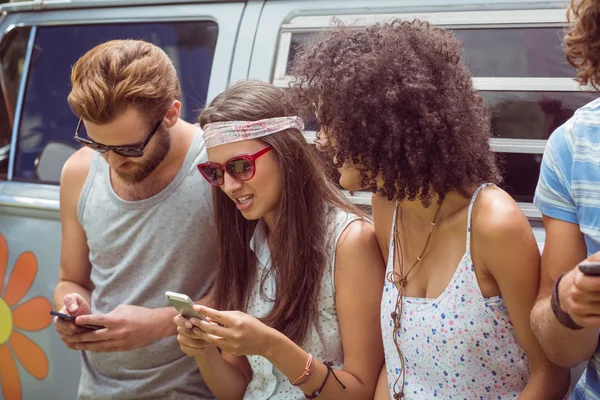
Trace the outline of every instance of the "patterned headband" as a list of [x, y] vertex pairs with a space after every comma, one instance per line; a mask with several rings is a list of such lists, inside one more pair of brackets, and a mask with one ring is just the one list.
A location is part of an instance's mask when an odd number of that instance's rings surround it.
[[255, 121], [228, 121], [209, 123], [202, 127], [204, 133], [203, 135], [205, 143], [207, 149], [221, 145], [247, 140], [260, 138], [268, 135], [288, 129], [294, 128], [302, 131], [304, 127], [302, 120], [296, 116], [282, 117], [266, 119]]

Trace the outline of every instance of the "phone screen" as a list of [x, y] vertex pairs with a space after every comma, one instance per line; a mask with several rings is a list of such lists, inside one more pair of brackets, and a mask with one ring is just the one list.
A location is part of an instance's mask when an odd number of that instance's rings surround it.
[[76, 318], [76, 317], [71, 315], [58, 312], [54, 311], [50, 311], [50, 314], [57, 317], [70, 322], [75, 322]]
[[207, 319], [193, 310], [193, 306], [195, 305], [191, 299], [186, 295], [174, 292], [166, 292], [165, 296], [175, 309], [176, 308], [181, 315], [186, 318], [189, 319], [193, 317], [204, 320]]
[[93, 330], [103, 329], [107, 327], [100, 325], [80, 325], [75, 322], [76, 318], [75, 316], [58, 312], [51, 310], [50, 313], [52, 315], [62, 319], [66, 321], [72, 322], [81, 327]]

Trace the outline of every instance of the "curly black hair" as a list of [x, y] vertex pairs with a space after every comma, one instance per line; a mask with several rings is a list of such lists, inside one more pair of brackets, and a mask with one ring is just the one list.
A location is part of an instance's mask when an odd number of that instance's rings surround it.
[[[441, 201], [449, 191], [457, 190], [467, 198], [471, 195], [472, 187], [486, 182], [501, 183], [501, 177], [488, 141], [491, 135], [490, 117], [481, 97], [473, 87], [470, 72], [461, 59], [462, 45], [450, 32], [421, 21], [396, 21], [360, 27], [339, 26], [318, 35], [300, 47], [292, 66], [293, 81], [290, 85], [290, 91], [304, 118], [313, 117], [317, 103], [320, 124], [335, 145], [331, 149], [337, 167], [350, 160], [361, 167], [362, 184], [390, 200], [419, 200], [427, 207], [436, 193]], [[375, 185], [375, 176], [384, 181], [383, 185]]]

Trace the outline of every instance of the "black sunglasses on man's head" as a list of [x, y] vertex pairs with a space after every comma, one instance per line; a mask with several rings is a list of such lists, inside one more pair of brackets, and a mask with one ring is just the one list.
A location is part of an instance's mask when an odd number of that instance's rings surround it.
[[80, 129], [83, 123], [81, 119], [80, 119], [76, 129], [74, 139], [81, 144], [101, 153], [105, 153], [111, 150], [120, 155], [126, 157], [140, 157], [144, 154], [143, 150], [157, 131], [163, 120], [157, 122], [154, 126], [152, 130], [143, 143], [139, 144], [116, 146], [110, 146], [99, 143], [87, 138], [83, 138], [79, 136]]

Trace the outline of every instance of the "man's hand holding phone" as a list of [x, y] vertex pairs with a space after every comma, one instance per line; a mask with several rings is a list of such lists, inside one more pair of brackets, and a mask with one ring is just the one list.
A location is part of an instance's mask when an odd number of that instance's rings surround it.
[[572, 320], [579, 326], [587, 328], [600, 328], [600, 251], [586, 259], [572, 270], [563, 276], [558, 285], [558, 294], [560, 307], [564, 312], [568, 313]]
[[68, 339], [75, 349], [96, 352], [106, 352], [129, 351], [145, 347], [162, 337], [164, 328], [164, 317], [157, 314], [162, 310], [129, 305], [120, 305], [107, 314], [89, 314], [77, 316], [76, 323], [81, 326], [90, 325], [100, 325], [105, 327], [104, 329], [92, 330], [86, 330], [70, 336]]
[[[69, 349], [97, 352], [129, 351], [147, 346], [160, 338], [164, 327], [156, 327], [165, 319], [155, 314], [161, 311], [129, 305], [120, 305], [108, 314], [92, 314], [90, 307], [83, 297], [78, 294], [69, 294], [64, 297], [64, 306], [58, 313], [54, 313], [55, 317], [54, 323], [59, 336]], [[70, 316], [76, 317], [74, 321], [69, 321]], [[66, 314], [60, 316], [56, 314]]]
[[[65, 319], [55, 315], [54, 321], [54, 325], [59, 337], [65, 344], [69, 348], [75, 350], [74, 343], [71, 342], [71, 338], [75, 335], [85, 332], [88, 332], [90, 329], [78, 325], [74, 322]], [[91, 314], [90, 306], [82, 296], [76, 293], [72, 293], [65, 296], [63, 301], [64, 305], [59, 311], [58, 313], [75, 317], [75, 318], [81, 315]]]

